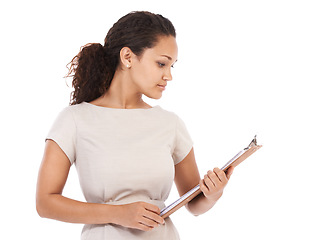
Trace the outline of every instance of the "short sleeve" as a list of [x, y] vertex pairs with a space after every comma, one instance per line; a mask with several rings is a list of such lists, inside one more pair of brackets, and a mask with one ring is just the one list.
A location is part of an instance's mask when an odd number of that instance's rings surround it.
[[48, 139], [52, 140], [58, 144], [58, 145], [66, 155], [72, 164], [73, 164], [76, 158], [76, 125], [74, 119], [73, 114], [70, 109], [70, 107], [66, 108], [60, 112], [53, 124], [46, 138], [46, 140]]
[[189, 153], [193, 146], [193, 142], [183, 120], [178, 117], [177, 116], [176, 128], [175, 133], [173, 150], [172, 157], [174, 161], [174, 165], [175, 165], [181, 162], [188, 154]]

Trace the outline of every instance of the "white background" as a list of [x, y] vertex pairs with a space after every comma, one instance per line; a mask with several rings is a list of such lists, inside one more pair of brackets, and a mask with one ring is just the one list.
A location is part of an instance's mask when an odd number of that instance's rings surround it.
[[[146, 100], [153, 105], [159, 105], [178, 114], [185, 122], [193, 139], [197, 162], [202, 176], [207, 170], [217, 166], [221, 166], [242, 148], [246, 146], [256, 133], [263, 148], [239, 166], [234, 173], [220, 202], [209, 212], [199, 217], [192, 216], [183, 208], [172, 216], [182, 239], [275, 239], [331, 239], [332, 209], [331, 139], [332, 129], [331, 98], [332, 52], [332, 11], [331, 2], [318, 0], [240, 1], [127, 1], [12, 1], [0, 5], [1, 43], [1, 81], [0, 93], [1, 107], [1, 172], [0, 176], [1, 192], [0, 209], [2, 222], [1, 235], [11, 239], [79, 239], [82, 225], [65, 223], [40, 218], [35, 211], [35, 188], [39, 166], [43, 153], [45, 136], [59, 111], [68, 105], [70, 90], [63, 77], [67, 73], [66, 64], [77, 54], [80, 47], [91, 42], [102, 43], [110, 27], [122, 16], [133, 10], [146, 10], [161, 14], [170, 19], [176, 27], [179, 57], [173, 72], [173, 79], [160, 101]], [[75, 169], [72, 168], [64, 194], [69, 197], [83, 201]], [[174, 188], [167, 203], [171, 203], [178, 196]]]

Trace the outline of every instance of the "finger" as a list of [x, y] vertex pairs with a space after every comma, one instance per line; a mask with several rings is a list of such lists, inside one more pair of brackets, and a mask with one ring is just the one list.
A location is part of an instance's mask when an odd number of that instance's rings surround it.
[[143, 215], [144, 217], [149, 219], [153, 221], [158, 224], [164, 224], [165, 220], [162, 217], [155, 213], [150, 211], [146, 211]]
[[234, 169], [234, 167], [229, 167], [231, 168], [227, 169], [226, 174], [227, 179], [231, 179], [230, 178], [233, 173]]
[[147, 217], [143, 216], [141, 220], [138, 222], [145, 225], [151, 228], [154, 228], [158, 226], [158, 223], [155, 221]]
[[218, 187], [222, 184], [222, 179], [220, 179], [220, 177], [218, 175], [217, 171], [219, 171], [223, 172], [223, 171], [217, 168], [216, 167], [213, 171], [209, 171], [208, 174], [208, 176], [217, 188]]
[[144, 208], [149, 211], [152, 212], [153, 212], [159, 215], [161, 210], [160, 209], [158, 206], [152, 204], [146, 203], [145, 202]]
[[211, 180], [208, 176], [209, 175], [205, 175], [203, 180], [204, 182], [204, 183], [208, 189], [208, 190], [212, 190], [215, 186]]
[[214, 171], [217, 176], [220, 180], [222, 182], [227, 182], [227, 180], [228, 180], [224, 171], [218, 168], [214, 168]]
[[203, 179], [201, 179], [199, 183], [200, 184], [200, 188], [203, 193], [208, 193], [209, 191], [209, 190], [205, 184]]
[[139, 221], [138, 226], [134, 227], [136, 228], [143, 231], [149, 231], [153, 229], [153, 228], [146, 225], [140, 222]]

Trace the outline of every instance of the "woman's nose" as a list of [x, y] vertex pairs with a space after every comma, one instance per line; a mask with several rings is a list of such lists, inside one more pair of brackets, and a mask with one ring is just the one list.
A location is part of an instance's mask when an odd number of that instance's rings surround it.
[[166, 71], [163, 77], [163, 80], [169, 81], [173, 80], [172, 79], [171, 69], [170, 69]]

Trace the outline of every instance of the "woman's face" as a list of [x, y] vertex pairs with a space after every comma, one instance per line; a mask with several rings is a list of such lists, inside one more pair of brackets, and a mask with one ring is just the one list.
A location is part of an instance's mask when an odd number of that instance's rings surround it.
[[133, 57], [130, 72], [131, 78], [133, 82], [136, 86], [139, 92], [150, 98], [157, 99], [161, 98], [163, 90], [164, 91], [168, 81], [172, 80], [171, 69], [177, 60], [178, 50], [175, 38], [171, 36], [164, 36], [160, 37], [158, 43], [152, 48], [146, 49], [140, 57]]

